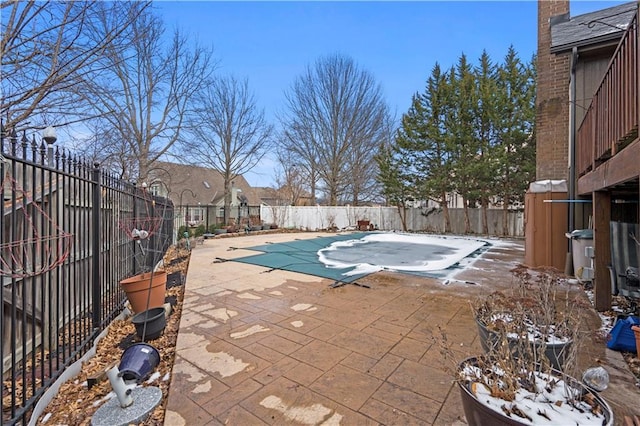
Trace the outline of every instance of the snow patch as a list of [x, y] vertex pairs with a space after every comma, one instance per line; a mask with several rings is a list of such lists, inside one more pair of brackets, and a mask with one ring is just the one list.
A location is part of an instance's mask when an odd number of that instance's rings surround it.
[[289, 406], [280, 398], [271, 394], [260, 402], [263, 407], [274, 410], [280, 413], [290, 422], [294, 422], [306, 425], [338, 425], [343, 417], [335, 412], [327, 421], [323, 422], [324, 419], [331, 414], [333, 410], [321, 404], [317, 403], [307, 406]]
[[257, 333], [269, 331], [270, 329], [262, 326], [260, 325], [256, 325], [249, 327], [247, 330], [240, 332], [231, 333], [230, 336], [231, 338], [238, 339], [250, 336]]
[[[376, 233], [367, 235], [360, 239], [334, 242], [328, 247], [322, 249], [317, 252], [320, 262], [331, 268], [353, 268], [342, 275], [348, 276], [371, 273], [383, 270], [413, 272], [430, 272], [446, 270], [456, 264], [470, 265], [475, 259], [464, 259], [469, 255], [490, 244], [487, 240], [472, 238], [427, 235], [422, 234], [384, 233]], [[423, 245], [426, 251], [423, 258], [420, 253], [415, 253], [414, 259], [409, 259], [405, 256], [395, 256], [389, 255], [388, 259], [374, 263], [339, 260], [334, 259], [337, 251], [361, 246], [363, 254], [362, 258], [367, 258], [366, 254], [372, 243], [383, 243], [390, 246], [398, 243], [398, 253], [403, 245], [410, 244], [418, 246]]]
[[236, 311], [233, 311], [226, 308], [218, 308], [220, 309], [215, 309], [208, 314], [212, 316], [212, 317], [224, 323], [225, 323], [230, 319], [238, 314]]
[[245, 299], [258, 300], [262, 298], [258, 296], [247, 292], [236, 295], [238, 298]]
[[292, 310], [297, 311], [308, 311], [314, 310], [318, 309], [311, 306], [314, 306], [310, 304], [300, 303], [301, 304], [297, 304], [291, 307]]

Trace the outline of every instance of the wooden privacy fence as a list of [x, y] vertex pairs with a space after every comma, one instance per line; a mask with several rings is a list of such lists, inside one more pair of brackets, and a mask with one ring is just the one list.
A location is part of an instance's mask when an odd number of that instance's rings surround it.
[[[4, 384], [1, 424], [26, 423], [37, 401], [66, 368], [90, 349], [98, 335], [121, 311], [126, 298], [118, 281], [143, 269], [151, 269], [169, 246], [173, 232], [173, 206], [168, 200], [151, 196], [147, 191], [104, 172], [95, 164], [36, 142], [35, 137], [30, 140], [24, 135], [19, 139], [15, 132], [8, 137], [3, 130], [0, 134], [0, 174], [3, 197], [0, 213], [0, 276], [3, 300], [0, 309], [2, 321], [0, 351]], [[133, 227], [145, 222], [149, 225], [153, 221], [156, 228], [146, 241], [146, 249], [143, 254], [132, 238]]]
[[[335, 228], [340, 229], [356, 228], [359, 220], [367, 220], [378, 229], [390, 231], [399, 231], [403, 229], [401, 219], [397, 208], [393, 207], [315, 206], [262, 206], [260, 216], [264, 223], [275, 223], [280, 227], [315, 231]], [[418, 232], [444, 233], [444, 218], [441, 210], [433, 209], [411, 208], [406, 210], [407, 231]], [[508, 211], [507, 216], [507, 237], [524, 237], [524, 213], [520, 211]], [[488, 217], [488, 235], [503, 236], [503, 211], [498, 209], [489, 209], [487, 213]], [[451, 232], [455, 234], [465, 234], [464, 210], [455, 208], [449, 210], [451, 222]], [[469, 209], [469, 215], [473, 234], [482, 234], [482, 213], [480, 209]]]

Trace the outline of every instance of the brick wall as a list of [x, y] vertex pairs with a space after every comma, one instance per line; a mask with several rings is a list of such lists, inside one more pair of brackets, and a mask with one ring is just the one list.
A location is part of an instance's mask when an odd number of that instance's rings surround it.
[[536, 176], [538, 180], [547, 179], [568, 179], [569, 97], [570, 53], [556, 55], [550, 53], [551, 36], [550, 32], [549, 17], [569, 12], [569, 0], [538, 0], [538, 45], [537, 68], [536, 134]]

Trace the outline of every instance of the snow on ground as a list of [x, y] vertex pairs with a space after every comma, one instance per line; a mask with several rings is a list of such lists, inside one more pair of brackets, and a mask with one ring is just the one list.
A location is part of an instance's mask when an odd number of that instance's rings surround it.
[[[607, 337], [611, 331], [614, 325], [617, 315], [622, 315], [629, 314], [625, 310], [616, 304], [616, 300], [613, 300], [611, 310], [607, 312], [598, 312], [602, 324], [598, 332], [600, 336]], [[588, 298], [592, 305], [595, 305], [595, 294], [592, 288], [585, 291]]]
[[[527, 417], [517, 417], [517, 421], [526, 424], [548, 424], [603, 425], [605, 418], [602, 412], [596, 413], [592, 412], [592, 406], [583, 401], [575, 401], [575, 406], [567, 402], [567, 395], [579, 395], [580, 391], [558, 378], [554, 378], [542, 373], [537, 373], [534, 377], [537, 393], [532, 393], [522, 388], [517, 390], [514, 401], [508, 402], [503, 399], [492, 396], [490, 390], [479, 383], [475, 387], [477, 399], [486, 406], [499, 413], [503, 413], [505, 409], [522, 413]], [[463, 373], [471, 380], [481, 377], [483, 373], [476, 367], [467, 366]]]
[[337, 268], [354, 268], [343, 275], [353, 275], [371, 273], [383, 270], [417, 273], [443, 271], [457, 264], [461, 266], [471, 264], [473, 260], [466, 257], [487, 246], [494, 245], [494, 241], [489, 242], [485, 239], [419, 234], [389, 233], [377, 233], [367, 235], [360, 239], [334, 242], [329, 246], [318, 251], [319, 260], [328, 267]]

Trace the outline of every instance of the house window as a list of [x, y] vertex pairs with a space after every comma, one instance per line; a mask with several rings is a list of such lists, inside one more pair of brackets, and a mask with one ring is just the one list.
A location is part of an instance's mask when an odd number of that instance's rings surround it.
[[149, 192], [154, 196], [161, 196], [161, 185], [157, 184], [152, 184], [150, 188], [149, 187]]
[[204, 209], [199, 207], [188, 207], [185, 218], [186, 222], [193, 226], [200, 224], [204, 219]]

